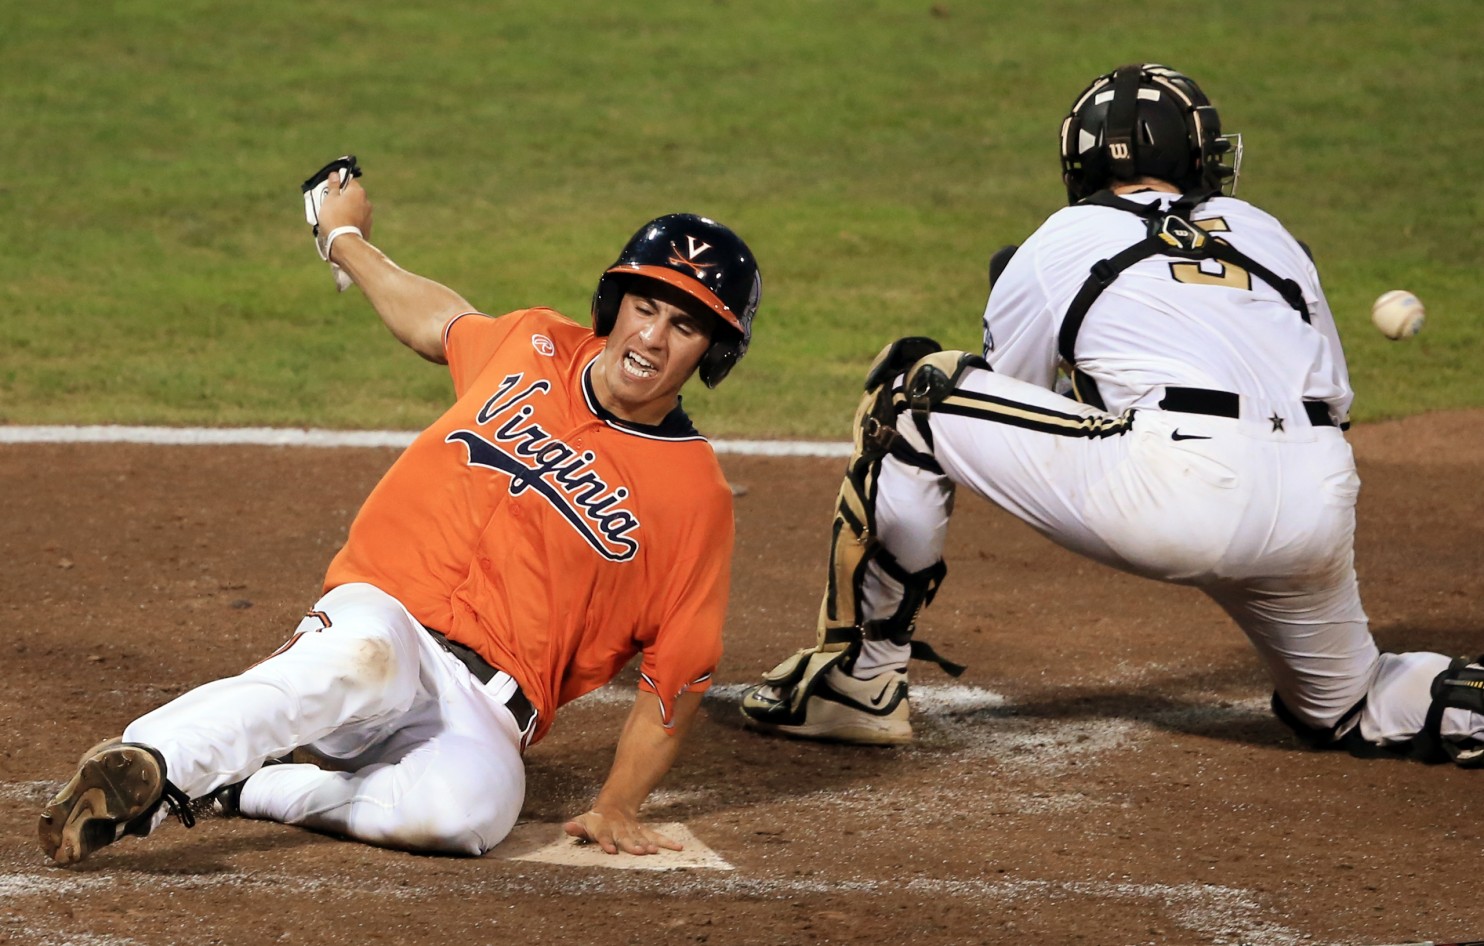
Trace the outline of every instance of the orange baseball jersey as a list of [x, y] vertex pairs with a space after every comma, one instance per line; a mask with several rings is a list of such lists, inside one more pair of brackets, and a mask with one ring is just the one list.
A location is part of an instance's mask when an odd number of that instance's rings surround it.
[[734, 531], [731, 494], [709, 443], [696, 432], [679, 406], [656, 427], [623, 422], [597, 403], [588, 372], [605, 339], [551, 310], [536, 308], [492, 318], [473, 313], [455, 318], [445, 330], [445, 346], [457, 400], [445, 414], [417, 437], [379, 482], [352, 523], [347, 542], [329, 566], [324, 588], [367, 581], [399, 599], [420, 622], [477, 651], [489, 663], [514, 677], [539, 713], [533, 742], [545, 735], [557, 707], [611, 680], [636, 653], [643, 652], [640, 687], [659, 696], [667, 726], [680, 693], [706, 689], [720, 654]]

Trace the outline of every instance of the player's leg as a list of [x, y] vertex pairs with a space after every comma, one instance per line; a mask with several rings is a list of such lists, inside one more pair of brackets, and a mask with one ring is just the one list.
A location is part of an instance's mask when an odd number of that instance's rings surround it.
[[[917, 612], [932, 596], [942, 576], [941, 548], [952, 499], [952, 486], [928, 454], [918, 450], [922, 439], [903, 437], [905, 400], [900, 387], [901, 374], [919, 359], [942, 349], [928, 338], [905, 338], [885, 347], [872, 364], [853, 424], [855, 448], [837, 499], [831, 539], [827, 585], [819, 613], [815, 646], [795, 653], [764, 675], [764, 682], [743, 694], [742, 713], [756, 726], [790, 735], [874, 744], [898, 744], [911, 740], [906, 693], [905, 658], [897, 653], [910, 652], [911, 628]], [[891, 551], [883, 542], [880, 518], [884, 512]], [[894, 528], [895, 521], [911, 522], [910, 528]]]
[[344, 728], [373, 733], [378, 725], [390, 725], [412, 706], [419, 689], [421, 628], [395, 599], [370, 585], [350, 584], [331, 590], [301, 621], [292, 638], [275, 653], [239, 675], [205, 684], [128, 725], [124, 739], [154, 746], [164, 755], [173, 782], [193, 798], [246, 777], [270, 760]]
[[1363, 610], [1353, 563], [1354, 505], [1358, 485], [1349, 451], [1336, 432], [1324, 432], [1314, 444], [1273, 451], [1274, 460], [1284, 467], [1266, 478], [1271, 483], [1284, 485], [1270, 510], [1254, 511], [1253, 519], [1263, 523], [1260, 540], [1234, 542], [1234, 557], [1247, 559], [1245, 566], [1231, 561], [1225, 568], [1249, 573], [1208, 586], [1205, 591], [1231, 614], [1262, 656], [1274, 682], [1274, 712], [1309, 745], [1363, 752], [1377, 746], [1437, 758], [1448, 756], [1463, 764], [1484, 762], [1484, 672], [1468, 660], [1456, 661], [1438, 653], [1379, 653]]
[[[312, 765], [273, 765], [260, 770], [243, 784], [238, 803], [241, 814], [344, 835], [379, 846], [426, 852], [480, 855], [500, 842], [515, 825], [525, 797], [525, 776], [521, 754], [521, 734], [511, 713], [489, 688], [481, 685], [466, 667], [424, 635], [427, 641], [423, 660], [425, 685], [416, 702], [390, 735], [336, 767], [347, 771], [321, 769]], [[328, 755], [342, 754], [347, 747], [342, 739], [332, 737], [309, 748]]]
[[796, 653], [765, 675], [764, 683], [743, 695], [742, 710], [751, 722], [786, 735], [880, 745], [902, 744], [911, 740], [906, 667], [912, 653], [915, 613], [930, 599], [943, 572], [941, 552], [952, 503], [953, 485], [945, 476], [887, 456], [873, 477], [872, 528], [858, 532], [838, 513], [832, 536], [830, 581], [820, 607], [816, 646]]
[[1484, 672], [1478, 661], [1425, 652], [1379, 653], [1361, 608], [1352, 573], [1346, 588], [1317, 589], [1279, 578], [1207, 590], [1237, 621], [1264, 659], [1274, 683], [1274, 711], [1306, 743], [1317, 748], [1344, 748], [1362, 755], [1375, 746], [1438, 761], [1449, 757], [1462, 764], [1484, 764]]
[[420, 680], [417, 638], [427, 636], [396, 600], [368, 585], [347, 585], [329, 592], [301, 623], [294, 636], [281, 650], [238, 676], [202, 685], [129, 724], [120, 743], [98, 749], [98, 758], [84, 761], [75, 777], [44, 810], [40, 828], [41, 845], [48, 855], [71, 863], [125, 834], [145, 835], [167, 815], [161, 800], [197, 798], [249, 776], [268, 760], [352, 724], [366, 727], [393, 720], [411, 706]]
[[905, 669], [912, 655], [942, 661], [913, 636], [917, 611], [932, 598], [944, 572], [941, 553], [956, 483], [967, 485], [1067, 546], [1121, 566], [1128, 567], [1085, 521], [1081, 499], [1119, 463], [1126, 446], [1116, 443], [1130, 423], [1036, 387], [999, 376], [961, 352], [942, 352], [917, 359], [902, 384], [881, 380], [882, 367], [894, 367], [890, 347], [878, 359], [856, 420], [856, 450], [841, 490], [832, 538], [830, 578], [820, 613], [816, 646], [792, 655], [764, 676], [764, 682], [743, 694], [742, 712], [755, 726], [787, 735], [893, 745], [910, 739]]

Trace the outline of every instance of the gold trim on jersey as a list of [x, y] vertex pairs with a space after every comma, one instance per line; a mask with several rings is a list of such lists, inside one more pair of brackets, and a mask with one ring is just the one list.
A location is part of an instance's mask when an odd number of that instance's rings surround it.
[[1131, 409], [1118, 416], [1101, 415], [1083, 416], [960, 389], [955, 391], [932, 407], [932, 412], [959, 415], [1064, 436], [1094, 439], [1122, 435], [1131, 428], [1134, 413]]

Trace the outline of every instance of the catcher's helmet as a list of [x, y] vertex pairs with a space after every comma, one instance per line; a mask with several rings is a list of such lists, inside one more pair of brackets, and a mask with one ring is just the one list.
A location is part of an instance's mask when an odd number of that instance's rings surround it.
[[[1192, 79], [1166, 66], [1151, 63], [1126, 65], [1097, 78], [1078, 96], [1062, 125], [1060, 139], [1061, 164], [1069, 202], [1074, 204], [1114, 182], [1149, 177], [1165, 180], [1187, 193], [1199, 190], [1234, 192], [1241, 159], [1240, 135], [1222, 136], [1218, 113]], [[1233, 157], [1230, 166], [1221, 162], [1228, 153]]]
[[602, 337], [612, 332], [622, 298], [635, 278], [649, 278], [674, 286], [705, 304], [723, 324], [714, 329], [712, 340], [698, 367], [705, 386], [715, 388], [748, 349], [753, 321], [761, 295], [760, 273], [750, 249], [733, 231], [711, 219], [690, 214], [668, 214], [649, 222], [628, 241], [617, 259], [601, 276], [591, 304], [594, 333]]

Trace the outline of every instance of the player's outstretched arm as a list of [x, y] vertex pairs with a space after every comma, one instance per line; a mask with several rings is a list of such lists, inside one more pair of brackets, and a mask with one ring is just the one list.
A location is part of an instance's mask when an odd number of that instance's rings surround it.
[[368, 241], [372, 215], [371, 204], [359, 182], [352, 177], [341, 190], [331, 186], [319, 212], [320, 233], [329, 233], [342, 226], [356, 226], [364, 236], [347, 233], [340, 235], [330, 247], [331, 261], [341, 267], [353, 280], [397, 339], [427, 359], [439, 363], [446, 362], [443, 331], [450, 318], [475, 310], [462, 296], [443, 285], [400, 268]]
[[680, 850], [682, 845], [641, 824], [637, 815], [641, 804], [672, 766], [700, 704], [701, 694], [686, 692], [676, 700], [673, 728], [667, 731], [661, 722], [661, 703], [654, 694], [640, 691], [619, 738], [611, 771], [591, 810], [566, 823], [565, 830], [569, 835], [599, 844], [606, 853], [655, 854], [661, 848]]

